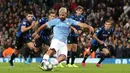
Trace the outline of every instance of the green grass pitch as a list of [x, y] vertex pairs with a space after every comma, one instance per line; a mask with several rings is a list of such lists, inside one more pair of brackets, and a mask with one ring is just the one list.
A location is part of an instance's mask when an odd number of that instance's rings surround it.
[[[10, 63], [0, 63], [0, 73], [130, 73], [130, 64], [104, 64], [100, 65], [103, 67], [99, 68], [94, 65], [96, 64], [87, 64], [86, 67], [82, 67], [81, 64], [76, 64], [80, 67], [78, 68], [70, 68], [66, 67], [62, 68], [54, 68], [54, 71], [42, 71], [42, 70], [38, 68], [38, 63], [33, 63], [29, 65], [26, 65], [22, 63], [15, 63], [15, 66], [14, 67], [10, 67], [9, 64]], [[64, 65], [65, 67], [65, 64]]]

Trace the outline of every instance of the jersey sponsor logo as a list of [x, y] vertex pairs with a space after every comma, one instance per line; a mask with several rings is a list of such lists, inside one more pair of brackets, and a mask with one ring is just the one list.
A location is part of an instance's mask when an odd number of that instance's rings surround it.
[[65, 26], [56, 26], [59, 28], [66, 30], [69, 28]]

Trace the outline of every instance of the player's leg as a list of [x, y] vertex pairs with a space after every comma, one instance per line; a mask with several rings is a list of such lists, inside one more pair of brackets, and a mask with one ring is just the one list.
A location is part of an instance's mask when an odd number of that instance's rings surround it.
[[98, 47], [93, 45], [91, 45], [90, 50], [90, 52], [85, 55], [83, 61], [82, 62], [82, 66], [83, 66], [87, 65], [85, 63], [86, 59], [90, 56], [92, 52], [97, 50]]
[[23, 48], [24, 50], [23, 55], [24, 59], [24, 63], [27, 64], [27, 60], [29, 56], [29, 50], [31, 50], [27, 47]]
[[22, 38], [18, 37], [20, 38], [16, 37], [16, 42], [15, 49], [16, 49], [14, 53], [12, 55], [10, 60], [9, 61], [10, 65], [13, 66], [14, 66], [13, 61], [15, 58], [19, 53], [19, 48], [20, 50], [23, 45], [23, 43]]
[[68, 49], [67, 58], [66, 66], [68, 67], [72, 67], [71, 63], [70, 65], [69, 62], [70, 58], [72, 53], [71, 52], [72, 44], [68, 43], [67, 48]]
[[52, 55], [56, 54], [57, 49], [58, 51], [59, 43], [57, 42], [60, 42], [56, 39], [52, 39], [50, 47], [47, 51], [43, 56], [43, 58], [42, 62], [49, 61], [49, 59]]
[[59, 57], [54, 59], [53, 59], [50, 61], [53, 65], [54, 66], [58, 64], [64, 60], [66, 59], [67, 53], [67, 45], [64, 43], [56, 39], [54, 39], [53, 41], [52, 39], [51, 45], [49, 49], [45, 55], [43, 57], [42, 63], [43, 61], [43, 63], [47, 61], [49, 61], [50, 56], [54, 55], [55, 54]]
[[78, 67], [78, 66], [74, 64], [75, 59], [77, 55], [77, 44], [75, 43], [76, 44], [72, 44], [72, 53], [71, 58], [72, 56], [71, 65], [74, 67]]
[[41, 39], [43, 40], [42, 43], [44, 44], [44, 48], [41, 50], [43, 50], [43, 54], [44, 54], [48, 51], [50, 44], [50, 39]]
[[38, 51], [33, 42], [29, 41], [26, 43], [26, 44], [30, 50], [29, 51], [29, 56], [27, 60], [28, 64], [31, 63], [32, 59], [37, 51]]
[[51, 62], [54, 66], [61, 63], [62, 61], [66, 60], [67, 56], [67, 45], [66, 44], [61, 42], [62, 44], [61, 43], [57, 52], [56, 51], [57, 57], [58, 58], [53, 59], [56, 61], [51, 61]]
[[100, 59], [98, 63], [96, 65], [97, 67], [101, 67], [101, 65], [100, 64], [104, 61], [105, 57], [111, 52], [105, 47], [101, 47], [100, 50], [101, 48], [100, 53]]

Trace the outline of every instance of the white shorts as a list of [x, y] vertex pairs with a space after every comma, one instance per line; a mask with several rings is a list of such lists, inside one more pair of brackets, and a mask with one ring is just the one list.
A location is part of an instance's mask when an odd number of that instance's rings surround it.
[[57, 57], [63, 54], [64, 55], [67, 57], [67, 44], [56, 39], [52, 39], [51, 44], [49, 49], [55, 49], [56, 53], [54, 56]]

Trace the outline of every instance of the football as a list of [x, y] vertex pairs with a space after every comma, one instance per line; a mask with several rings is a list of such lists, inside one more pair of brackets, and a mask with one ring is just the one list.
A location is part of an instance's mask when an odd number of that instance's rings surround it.
[[45, 71], [52, 71], [53, 67], [53, 66], [50, 62], [46, 61], [42, 63], [44, 64], [42, 66]]

